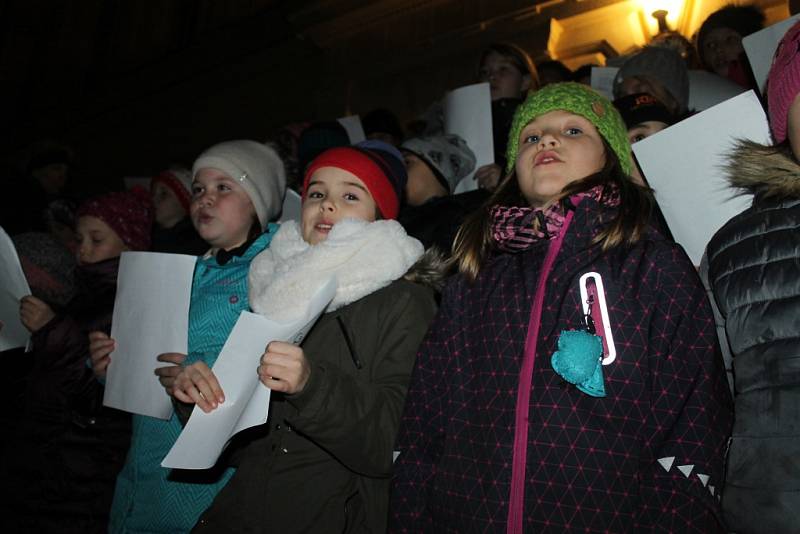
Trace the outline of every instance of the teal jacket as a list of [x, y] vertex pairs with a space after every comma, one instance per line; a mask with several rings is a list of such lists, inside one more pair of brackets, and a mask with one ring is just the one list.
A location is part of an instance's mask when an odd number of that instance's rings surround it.
[[[215, 468], [203, 471], [184, 471], [161, 468], [161, 462], [173, 445], [182, 429], [179, 419], [173, 414], [169, 421], [136, 414], [133, 419], [133, 430], [130, 448], [126, 462], [117, 479], [109, 529], [113, 533], [188, 532], [233, 473], [233, 469]], [[268, 246], [279, 226], [270, 223], [265, 233], [255, 240], [241, 257], [235, 256], [224, 265], [219, 265], [214, 257], [199, 258], [195, 267], [189, 314], [189, 327], [187, 364], [202, 361], [212, 367], [241, 311], [249, 309], [247, 279], [251, 260]]]

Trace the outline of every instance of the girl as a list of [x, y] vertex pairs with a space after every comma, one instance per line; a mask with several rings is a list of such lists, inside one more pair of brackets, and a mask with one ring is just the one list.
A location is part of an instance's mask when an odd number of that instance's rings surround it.
[[652, 199], [650, 193], [627, 178], [632, 164], [625, 126], [610, 102], [583, 84], [552, 84], [529, 96], [516, 112], [509, 139], [507, 176], [485, 207], [463, 225], [454, 250], [460, 273], [445, 290], [440, 311], [419, 353], [398, 438], [391, 520], [394, 532], [566, 532], [721, 531], [717, 488], [722, 480], [723, 451], [731, 420], [729, 398], [714, 335], [714, 324], [703, 288], [687, 255], [647, 226]]
[[800, 262], [800, 73], [800, 22], [786, 32], [778, 47], [768, 79], [767, 90], [769, 121], [776, 145], [772, 148], [745, 141], [732, 150], [727, 171], [732, 188], [754, 193], [752, 206], [732, 219], [717, 232], [707, 247], [708, 277], [724, 327], [724, 338], [730, 347], [735, 375], [735, 423], [730, 447], [722, 505], [726, 520], [739, 533], [763, 532], [780, 533], [796, 532], [799, 524], [800, 493], [799, 444], [797, 438], [800, 426], [800, 374], [797, 364], [800, 352], [798, 319], [800, 315], [800, 280], [797, 275]]
[[[196, 230], [211, 248], [206, 255], [198, 259], [194, 275], [189, 314], [189, 354], [162, 354], [157, 359], [176, 365], [155, 369], [161, 381], [169, 390], [181, 367], [198, 361], [212, 365], [242, 310], [248, 309], [247, 275], [251, 260], [268, 246], [278, 226], [267, 222], [279, 213], [285, 186], [285, 177], [281, 161], [272, 149], [253, 141], [229, 141], [208, 148], [194, 163], [190, 214]], [[176, 416], [166, 421], [136, 414], [133, 419], [133, 435], [127, 460], [118, 478], [109, 527], [110, 532], [187, 532], [233, 472], [222, 469], [185, 472], [164, 469], [159, 464], [177, 439], [182, 427]], [[96, 331], [91, 335], [94, 372], [101, 377], [110, 363], [109, 354], [113, 349], [113, 340]]]
[[[327, 150], [313, 161], [305, 175], [301, 225], [287, 222], [276, 235], [271, 247], [252, 261], [250, 295], [254, 310], [276, 320], [296, 312], [331, 272], [338, 277], [338, 289], [332, 302], [301, 345], [272, 341], [262, 356], [258, 372], [262, 383], [272, 390], [268, 423], [254, 433], [262, 435], [242, 449], [236, 473], [194, 529], [199, 532], [340, 532], [385, 532], [394, 437], [416, 351], [435, 309], [432, 291], [409, 281], [408, 269], [422, 256], [422, 244], [407, 236], [395, 219], [405, 180], [403, 164], [388, 152], [377, 148], [350, 147]], [[214, 409], [224, 398], [214, 377], [204, 364], [187, 367], [176, 381], [175, 397], [206, 410]]]
[[511, 120], [517, 107], [529, 92], [539, 88], [539, 77], [535, 66], [529, 55], [519, 47], [510, 43], [493, 43], [484, 50], [479, 61], [478, 82], [489, 82], [492, 102], [492, 122], [495, 157], [495, 163], [480, 167], [475, 174], [475, 178], [481, 188], [492, 191], [496, 188], [502, 174], [502, 169], [505, 165], [505, 151]]
[[[13, 461], [8, 461], [9, 472], [2, 478], [8, 489], [3, 505], [10, 508], [3, 514], [5, 530], [19, 532], [105, 532], [116, 476], [123, 463], [130, 436], [130, 420], [127, 414], [102, 406], [103, 390], [86, 364], [89, 353], [87, 334], [93, 330], [109, 331], [111, 324], [120, 254], [126, 250], [146, 250], [150, 243], [151, 209], [145, 192], [118, 192], [93, 198], [79, 207], [76, 231], [79, 238], [76, 272], [77, 295], [64, 307], [57, 306], [57, 299], [48, 301], [32, 296], [23, 297], [20, 307], [21, 321], [32, 333], [31, 369], [25, 399], [25, 412], [18, 436], [12, 441]], [[50, 256], [50, 262], [58, 261], [56, 256]]]
[[174, 167], [158, 174], [151, 179], [150, 190], [153, 205], [154, 217], [152, 240], [152, 251], [159, 252], [198, 255], [204, 253], [208, 246], [198, 234], [193, 225], [189, 214], [192, 196], [191, 188], [192, 184], [192, 176], [190, 170], [180, 167]]

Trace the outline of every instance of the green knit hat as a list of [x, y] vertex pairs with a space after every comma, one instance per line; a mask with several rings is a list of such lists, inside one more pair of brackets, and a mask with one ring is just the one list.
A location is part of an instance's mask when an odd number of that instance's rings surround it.
[[530, 94], [516, 110], [510, 131], [506, 155], [507, 162], [506, 171], [507, 175], [514, 168], [519, 149], [519, 138], [524, 127], [534, 119], [551, 111], [562, 110], [582, 116], [592, 123], [615, 153], [625, 174], [630, 174], [632, 163], [630, 144], [627, 137], [627, 129], [619, 113], [610, 101], [586, 85], [573, 82], [566, 82], [548, 85]]

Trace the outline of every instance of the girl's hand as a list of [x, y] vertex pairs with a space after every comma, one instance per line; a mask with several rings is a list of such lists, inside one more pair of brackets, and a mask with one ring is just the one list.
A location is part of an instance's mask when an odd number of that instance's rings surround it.
[[36, 333], [52, 319], [55, 317], [55, 314], [47, 303], [31, 295], [23, 297], [20, 301], [20, 318], [23, 325], [32, 333]]
[[476, 171], [474, 177], [477, 181], [480, 188], [490, 191], [494, 191], [499, 183], [502, 172], [501, 168], [495, 164], [489, 164], [481, 167]]
[[115, 348], [115, 341], [103, 332], [97, 331], [89, 332], [89, 349], [92, 368], [94, 373], [97, 378], [104, 378], [107, 372], [107, 368], [110, 363], [110, 354]]
[[272, 390], [289, 394], [301, 393], [308, 381], [311, 371], [310, 365], [301, 348], [290, 343], [274, 341], [269, 343], [261, 359], [261, 364], [258, 368], [258, 372], [261, 382]]
[[164, 353], [157, 356], [157, 361], [175, 364], [163, 367], [156, 368], [154, 372], [159, 377], [159, 381], [170, 396], [174, 396], [174, 385], [175, 379], [182, 371], [181, 364], [186, 360], [186, 355], [179, 353]]
[[225, 400], [224, 393], [212, 371], [204, 362], [200, 361], [185, 367], [181, 367], [181, 371], [174, 379], [173, 396], [182, 402], [195, 404], [207, 413], [213, 410]]

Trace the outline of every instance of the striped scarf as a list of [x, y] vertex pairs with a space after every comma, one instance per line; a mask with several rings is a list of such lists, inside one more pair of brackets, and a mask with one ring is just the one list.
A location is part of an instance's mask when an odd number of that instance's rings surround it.
[[[574, 208], [586, 197], [591, 197], [600, 202], [603, 192], [603, 186], [599, 185], [588, 190], [580, 192], [553, 204], [546, 208], [538, 208], [511, 206], [493, 206], [489, 212], [492, 219], [492, 237], [496, 249], [504, 252], [517, 253], [528, 249], [540, 240], [548, 240], [557, 235], [563, 225], [567, 211]], [[603, 200], [606, 204], [618, 205], [619, 197], [617, 192], [613, 191], [610, 197]]]

